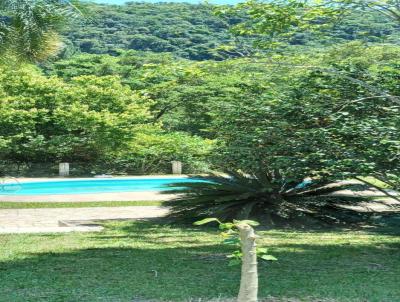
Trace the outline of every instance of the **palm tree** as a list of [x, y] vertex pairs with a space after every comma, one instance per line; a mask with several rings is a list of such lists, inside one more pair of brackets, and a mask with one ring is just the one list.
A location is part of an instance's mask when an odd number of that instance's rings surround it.
[[207, 217], [215, 217], [226, 220], [254, 218], [264, 220], [271, 224], [294, 225], [299, 225], [325, 222], [330, 224], [356, 222], [362, 221], [365, 217], [359, 213], [343, 208], [337, 204], [355, 205], [369, 198], [354, 195], [346, 196], [331, 194], [344, 189], [366, 189], [363, 185], [351, 183], [322, 183], [317, 180], [307, 180], [300, 183], [286, 183], [262, 173], [246, 174], [235, 172], [230, 172], [224, 175], [198, 176], [198, 182], [192, 182], [171, 184], [165, 194], [175, 194], [177, 197], [164, 203], [170, 208], [170, 216], [176, 220], [192, 222]]
[[40, 62], [57, 53], [62, 49], [62, 43], [59, 34], [60, 29], [68, 22], [74, 19], [79, 15], [80, 11], [77, 6], [78, 3], [74, 0], [69, 1], [65, 0], [3, 0], [0, 4], [0, 58], [17, 57], [18, 61], [25, 60], [33, 62]]

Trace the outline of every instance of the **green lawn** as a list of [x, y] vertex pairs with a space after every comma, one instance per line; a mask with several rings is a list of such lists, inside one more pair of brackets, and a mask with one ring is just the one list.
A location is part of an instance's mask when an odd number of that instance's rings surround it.
[[[0, 302], [77, 301], [81, 302], [110, 301], [148, 301], [134, 298], [153, 299], [157, 301], [200, 301], [193, 298], [233, 297], [236, 293], [239, 280], [239, 267], [229, 267], [224, 256], [232, 247], [218, 245], [221, 239], [215, 230], [200, 228], [180, 228], [153, 224], [149, 222], [115, 222], [106, 225], [105, 231], [98, 233], [81, 233], [42, 235], [0, 235]], [[323, 298], [335, 301], [349, 301], [394, 302], [400, 299], [400, 237], [395, 235], [349, 231], [335, 232], [260, 231], [263, 236], [262, 245], [270, 247], [270, 253], [280, 258], [277, 262], [260, 264], [260, 297], [268, 296], [298, 298], [308, 302]]]
[[109, 207], [132, 206], [157, 206], [162, 205], [163, 201], [106, 201], [102, 202], [0, 202], [0, 209], [13, 209], [36, 208], [70, 208], [93, 207]]

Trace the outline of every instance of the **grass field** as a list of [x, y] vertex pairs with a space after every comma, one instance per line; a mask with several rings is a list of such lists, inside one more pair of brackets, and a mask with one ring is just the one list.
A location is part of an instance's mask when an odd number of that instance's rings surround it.
[[[115, 222], [107, 224], [104, 232], [42, 235], [0, 235], [0, 302], [44, 301], [49, 302], [142, 301], [207, 301], [203, 299], [234, 297], [238, 289], [239, 277], [239, 267], [229, 267], [225, 256], [233, 247], [219, 245], [221, 239], [216, 230], [201, 228], [182, 228], [143, 222]], [[258, 232], [263, 236], [260, 244], [269, 247], [269, 253], [278, 257], [279, 261], [271, 263], [260, 263], [260, 297], [297, 298], [301, 301], [348, 301], [393, 302], [400, 301], [400, 236], [393, 233], [373, 233], [352, 231], [308, 232], [275, 230]]]
[[104, 201], [100, 202], [0, 202], [0, 209], [18, 209], [41, 208], [71, 208], [94, 207], [109, 207], [132, 206], [157, 206], [162, 205], [163, 201]]

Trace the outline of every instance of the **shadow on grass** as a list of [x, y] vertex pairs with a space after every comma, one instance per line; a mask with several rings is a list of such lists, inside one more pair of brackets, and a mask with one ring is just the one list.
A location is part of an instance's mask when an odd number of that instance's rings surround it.
[[[80, 301], [138, 301], [135, 297], [167, 301], [184, 301], [190, 298], [204, 298], [231, 297], [236, 295], [239, 282], [239, 267], [229, 267], [225, 256], [233, 247], [219, 245], [215, 230], [196, 228], [182, 228], [155, 224], [150, 222], [126, 223], [121, 224], [115, 223], [108, 225], [105, 233], [80, 235], [83, 241], [62, 251], [49, 247], [47, 251], [40, 253], [28, 251], [18, 259], [0, 262], [0, 301], [8, 302], [31, 301]], [[300, 233], [294, 237], [276, 242], [271, 246], [270, 253], [278, 257], [279, 261], [271, 263], [260, 263], [260, 296], [299, 297], [312, 302], [311, 297], [336, 299], [336, 301], [354, 301], [389, 302], [397, 301], [400, 296], [400, 240], [376, 237], [372, 243], [355, 240], [348, 244], [339, 243], [334, 240], [324, 242], [318, 237], [306, 243], [299, 243], [295, 240], [304, 239]], [[49, 235], [54, 245], [62, 244], [62, 240], [72, 240], [74, 233], [60, 237]], [[31, 238], [41, 241], [46, 240], [46, 235], [38, 235]], [[272, 238], [278, 240], [280, 235], [270, 234]], [[59, 237], [60, 243], [55, 242]]]
[[224, 255], [220, 251], [217, 258], [213, 253], [219, 250], [215, 245], [201, 248], [178, 248], [146, 249], [105, 247], [101, 248], [92, 248], [65, 253], [55, 253], [31, 254], [26, 260], [12, 261], [0, 264], [0, 291], [3, 297], [0, 301], [127, 301], [131, 301], [136, 297], [177, 301], [192, 297], [217, 297], [223, 294], [230, 296], [234, 295], [238, 279], [237, 268], [227, 268]]
[[[307, 232], [325, 233], [330, 232], [334, 233], [352, 231], [359, 231], [368, 232], [374, 234], [400, 236], [400, 213], [396, 212], [382, 213], [376, 213], [371, 213], [369, 219], [362, 219], [360, 218], [358, 223], [348, 224], [329, 224], [319, 223], [316, 219], [313, 224], [290, 226], [286, 227], [280, 226], [267, 226], [263, 219], [258, 220], [261, 224], [256, 230], [261, 231], [277, 230], [284, 231]], [[143, 229], [141, 230], [142, 234], [146, 233], [150, 233], [158, 229], [160, 225], [169, 227], [172, 229], [181, 229], [187, 231], [199, 233], [210, 232], [217, 232], [218, 228], [218, 223], [210, 223], [201, 227], [195, 226], [191, 223], [175, 222], [169, 217], [165, 218], [143, 219]], [[136, 225], [126, 225], [120, 228], [122, 230], [131, 236], [135, 236], [137, 229]]]

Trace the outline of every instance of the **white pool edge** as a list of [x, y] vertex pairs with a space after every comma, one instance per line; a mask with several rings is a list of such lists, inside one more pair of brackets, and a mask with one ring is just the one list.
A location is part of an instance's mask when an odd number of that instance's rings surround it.
[[2, 177], [5, 178], [12, 178], [16, 180], [21, 183], [34, 182], [48, 182], [55, 181], [53, 182], [64, 181], [68, 181], [91, 180], [107, 180], [114, 179], [112, 180], [125, 179], [159, 179], [188, 178], [199, 175], [175, 175], [171, 174], [169, 175], [154, 175], [132, 176], [124, 176], [100, 177], [40, 177], [36, 178], [24, 177]]

